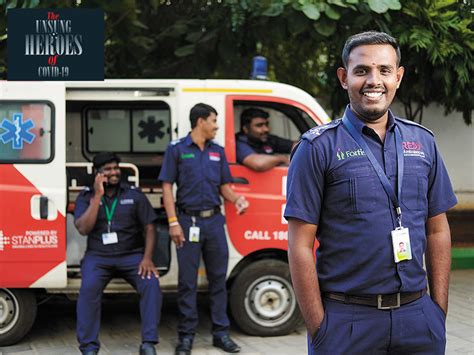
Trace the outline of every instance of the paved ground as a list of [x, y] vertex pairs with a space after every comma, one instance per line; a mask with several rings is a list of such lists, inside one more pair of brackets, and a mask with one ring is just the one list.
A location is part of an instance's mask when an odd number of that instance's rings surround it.
[[[48, 355], [56, 355], [79, 354], [77, 349], [74, 330], [75, 326], [75, 303], [56, 296], [53, 300], [40, 306], [37, 320], [32, 330], [26, 339], [16, 346], [0, 348], [0, 354], [31, 355], [35, 354]], [[447, 333], [448, 339], [447, 354], [474, 354], [474, 270], [457, 270], [452, 273], [451, 280], [449, 314], [447, 324]], [[101, 335], [102, 347], [101, 354], [136, 354], [140, 342], [138, 308], [136, 303], [122, 297], [107, 300], [104, 307], [103, 320]], [[236, 329], [232, 329], [232, 334], [235, 339], [243, 348], [242, 354], [306, 354], [305, 329], [302, 327], [289, 336], [268, 338], [254, 337], [244, 335]], [[160, 354], [172, 354], [177, 339], [175, 334], [176, 324], [176, 303], [173, 295], [168, 295], [164, 301], [162, 321], [160, 326], [161, 342], [157, 349]], [[197, 355], [212, 354], [218, 355], [223, 353], [212, 347], [209, 333], [210, 321], [207, 315], [207, 303], [204, 296], [200, 301], [201, 317], [201, 323], [195, 343], [193, 354]]]

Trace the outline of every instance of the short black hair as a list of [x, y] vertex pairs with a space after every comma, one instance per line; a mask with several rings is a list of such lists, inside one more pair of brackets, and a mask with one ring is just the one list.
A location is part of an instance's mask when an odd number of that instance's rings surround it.
[[203, 103], [199, 103], [192, 107], [190, 111], [190, 117], [191, 127], [192, 129], [196, 127], [198, 119], [201, 118], [206, 119], [211, 115], [209, 114], [214, 113], [216, 115], [218, 115], [217, 111], [211, 106]]
[[120, 163], [121, 160], [119, 156], [112, 152], [101, 152], [94, 156], [93, 161], [93, 167], [97, 170], [104, 166], [105, 165], [112, 162]]
[[253, 119], [258, 117], [261, 118], [268, 119], [269, 117], [269, 113], [259, 108], [247, 108], [241, 113], [240, 120], [240, 127], [242, 131], [243, 127], [248, 127]]
[[350, 52], [355, 48], [359, 46], [366, 45], [390, 45], [396, 50], [397, 58], [397, 68], [400, 64], [401, 58], [401, 53], [399, 45], [396, 39], [388, 34], [383, 32], [373, 31], [367, 31], [350, 36], [346, 41], [342, 53], [342, 60], [343, 64], [346, 69], [348, 68], [348, 63]]

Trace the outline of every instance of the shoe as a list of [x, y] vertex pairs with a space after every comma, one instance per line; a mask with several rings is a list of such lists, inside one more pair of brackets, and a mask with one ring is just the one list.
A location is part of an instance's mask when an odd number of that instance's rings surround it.
[[230, 337], [229, 335], [225, 335], [219, 338], [215, 337], [213, 339], [213, 346], [217, 347], [229, 353], [236, 353], [240, 352], [241, 348], [241, 347], [236, 344]]
[[192, 339], [188, 338], [180, 338], [178, 343], [175, 349], [175, 355], [189, 355], [191, 354], [192, 344]]
[[98, 353], [97, 351], [93, 350], [86, 350], [88, 351], [84, 351], [83, 350], [82, 355], [97, 355]]
[[139, 355], [156, 355], [156, 351], [154, 345], [150, 343], [144, 343], [143, 345], [142, 343], [139, 349]]

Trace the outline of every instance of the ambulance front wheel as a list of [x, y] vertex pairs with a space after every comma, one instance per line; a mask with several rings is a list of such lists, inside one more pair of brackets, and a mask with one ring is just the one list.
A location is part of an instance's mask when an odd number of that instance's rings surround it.
[[291, 282], [288, 264], [280, 260], [264, 259], [252, 263], [239, 273], [232, 285], [230, 296], [230, 307], [233, 318], [241, 329], [250, 335], [269, 336], [285, 335], [295, 330], [302, 322], [302, 318], [298, 308], [294, 291]]
[[6, 346], [15, 344], [23, 338], [30, 330], [36, 317], [37, 306], [35, 294], [32, 291], [24, 289], [10, 289], [0, 288], [0, 346]]

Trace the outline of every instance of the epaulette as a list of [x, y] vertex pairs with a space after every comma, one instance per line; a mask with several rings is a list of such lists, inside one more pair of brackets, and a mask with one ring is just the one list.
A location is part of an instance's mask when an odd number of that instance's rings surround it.
[[182, 142], [184, 138], [179, 138], [177, 139], [172, 141], [169, 143], [173, 146], [181, 142], [181, 140]]
[[311, 142], [312, 141], [321, 135], [325, 132], [331, 129], [335, 128], [341, 124], [342, 120], [343, 119], [337, 119], [326, 124], [319, 126], [313, 128], [308, 131], [302, 135], [302, 139], [305, 139]]
[[431, 134], [433, 137], [434, 135], [434, 133], [429, 129], [420, 124], [410, 120], [404, 119], [397, 117], [395, 117], [395, 119], [401, 122], [409, 125], [416, 126], [425, 130]]

